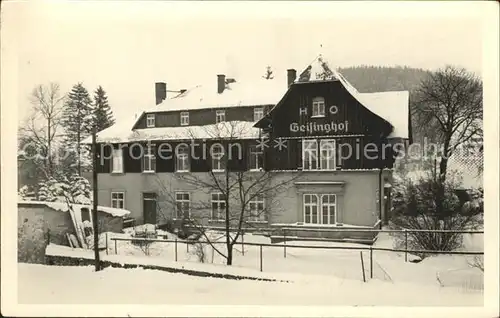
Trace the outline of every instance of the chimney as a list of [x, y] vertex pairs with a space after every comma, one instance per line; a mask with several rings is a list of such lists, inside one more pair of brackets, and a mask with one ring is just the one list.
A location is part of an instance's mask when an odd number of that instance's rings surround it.
[[223, 75], [217, 75], [217, 93], [219, 94], [223, 93], [226, 84], [225, 79], [225, 75], [221, 74]]
[[156, 105], [160, 104], [164, 100], [166, 99], [167, 91], [167, 84], [163, 82], [159, 82], [155, 83], [155, 91]]
[[288, 87], [294, 83], [296, 79], [296, 70], [294, 69], [288, 69], [287, 72], [287, 85]]

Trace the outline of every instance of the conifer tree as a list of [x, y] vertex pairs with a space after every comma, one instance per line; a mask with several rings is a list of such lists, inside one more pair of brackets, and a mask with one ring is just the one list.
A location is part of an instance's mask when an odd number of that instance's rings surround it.
[[66, 151], [75, 153], [76, 157], [76, 169], [79, 175], [81, 173], [81, 164], [82, 160], [81, 156], [82, 152], [82, 147], [81, 142], [91, 134], [93, 121], [93, 108], [91, 99], [88, 92], [85, 88], [82, 83], [75, 84], [70, 93], [64, 107], [62, 124], [66, 131], [65, 146], [66, 144]]
[[112, 111], [108, 103], [107, 95], [103, 88], [100, 85], [94, 93], [94, 104], [96, 120], [96, 131], [98, 132], [103, 130], [113, 125], [115, 122]]

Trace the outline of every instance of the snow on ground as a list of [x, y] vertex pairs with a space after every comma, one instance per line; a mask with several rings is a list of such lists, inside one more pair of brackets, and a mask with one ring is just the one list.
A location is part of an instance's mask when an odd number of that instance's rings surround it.
[[[235, 244], [233, 266], [225, 266], [225, 259], [208, 245], [204, 247], [205, 256], [204, 263], [199, 262], [199, 245], [187, 245], [177, 241], [177, 249], [175, 242], [154, 242], [144, 246], [133, 244], [129, 241], [116, 241], [117, 254], [115, 254], [115, 241], [111, 240], [112, 237], [130, 238], [134, 230], [129, 229], [126, 234], [107, 233], [108, 239], [108, 254], [101, 252], [102, 259], [122, 263], [165, 266], [217, 273], [285, 280], [307, 277], [308, 282], [314, 281], [320, 283], [327, 279], [338, 279], [339, 281], [362, 282], [363, 275], [359, 250], [344, 250], [291, 248], [290, 244], [294, 245], [367, 247], [361, 244], [336, 242], [304, 242], [294, 241], [286, 243], [286, 259], [284, 255], [284, 243], [276, 244], [272, 247], [262, 247], [262, 272], [260, 272], [260, 253], [259, 246], [245, 246], [244, 253], [240, 243]], [[365, 277], [372, 284], [376, 281], [394, 285], [413, 284], [425, 287], [450, 287], [457, 292], [473, 294], [482, 293], [483, 287], [483, 272], [476, 268], [472, 268], [468, 263], [473, 256], [453, 255], [441, 255], [428, 257], [419, 263], [404, 262], [404, 253], [373, 251], [373, 279], [370, 279], [370, 251], [363, 251], [364, 271]], [[51, 244], [47, 249], [47, 254], [64, 255], [93, 258], [93, 251], [81, 250]], [[468, 235], [464, 249], [471, 251], [483, 251], [482, 235]], [[381, 233], [373, 247], [393, 248], [393, 238], [386, 233]], [[269, 238], [259, 235], [245, 234], [244, 243], [270, 243]], [[225, 244], [217, 244], [216, 247], [225, 255]], [[178, 239], [175, 235], [162, 232], [170, 240]], [[220, 233], [211, 232], [212, 239], [221, 237]], [[416, 258], [409, 254], [408, 260]], [[177, 252], [177, 261], [174, 259]]]
[[482, 293], [461, 293], [455, 289], [411, 283], [394, 284], [378, 280], [372, 280], [366, 283], [354, 280], [345, 280], [332, 276], [325, 276], [321, 281], [309, 280], [303, 276], [291, 283], [219, 279], [176, 274], [153, 270], [108, 268], [96, 273], [92, 267], [62, 267], [19, 263], [18, 268], [18, 302], [25, 304], [164, 304], [195, 305], [354, 305], [445, 306], [455, 305], [466, 306], [480, 306], [484, 302]]
[[[404, 253], [381, 251], [373, 251], [373, 279], [394, 283], [407, 282], [428, 285], [435, 285], [454, 286], [459, 289], [466, 290], [483, 290], [483, 274], [479, 269], [470, 267], [468, 263], [472, 260], [473, 256], [455, 255], [436, 255], [428, 257], [419, 263], [405, 262]], [[286, 259], [284, 255], [284, 243], [278, 243], [272, 247], [262, 247], [262, 260], [263, 272], [275, 274], [283, 273], [307, 274], [333, 276], [342, 279], [348, 279], [362, 281], [363, 275], [359, 250], [346, 250], [293, 248], [288, 245], [331, 246], [345, 246], [367, 248], [367, 245], [339, 242], [306, 242], [292, 241], [286, 243]], [[143, 258], [147, 256], [149, 262], [170, 262], [175, 260], [175, 242], [151, 242], [148, 247], [135, 245], [127, 241], [116, 241], [117, 254], [122, 257], [131, 256]], [[258, 272], [260, 268], [260, 253], [259, 246], [244, 246], [244, 252], [241, 244], [237, 243], [234, 248], [233, 268], [251, 269]], [[200, 263], [195, 246], [177, 242], [177, 260], [181, 263]], [[473, 251], [483, 251], [483, 235], [476, 234], [466, 236], [464, 250]], [[221, 265], [225, 264], [225, 259], [215, 251], [208, 244], [204, 246], [205, 263]], [[393, 248], [393, 237], [386, 233], [380, 233], [373, 247]], [[261, 243], [270, 244], [270, 239], [260, 235], [244, 234], [244, 243]], [[370, 251], [364, 250], [363, 255], [365, 277], [370, 278]], [[107, 243], [110, 256], [115, 254], [114, 240]], [[216, 248], [225, 254], [225, 244], [216, 244]], [[169, 234], [168, 239], [174, 240], [176, 236]], [[408, 261], [417, 258], [409, 254]], [[212, 237], [217, 237], [217, 233], [212, 233]], [[125, 238], [126, 235], [117, 234]]]

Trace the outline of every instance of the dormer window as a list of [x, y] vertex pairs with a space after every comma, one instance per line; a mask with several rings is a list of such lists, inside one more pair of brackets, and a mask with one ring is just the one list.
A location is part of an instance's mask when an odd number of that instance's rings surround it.
[[325, 101], [323, 97], [316, 97], [313, 99], [312, 108], [312, 117], [324, 117], [325, 115]]
[[155, 127], [155, 114], [147, 114], [146, 120], [146, 124], [147, 128], [150, 128]]
[[180, 125], [183, 126], [189, 125], [189, 112], [181, 112], [180, 115]]
[[261, 107], [256, 107], [258, 108], [254, 108], [254, 121], [258, 121], [262, 118], [264, 117], [264, 109]]
[[216, 123], [220, 123], [225, 121], [225, 111], [223, 110], [217, 110], [216, 113]]

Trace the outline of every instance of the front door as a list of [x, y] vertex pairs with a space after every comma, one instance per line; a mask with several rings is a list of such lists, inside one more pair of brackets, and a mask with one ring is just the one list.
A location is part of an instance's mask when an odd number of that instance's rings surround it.
[[157, 197], [156, 193], [143, 193], [143, 213], [144, 223], [147, 224], [156, 224], [157, 222]]

